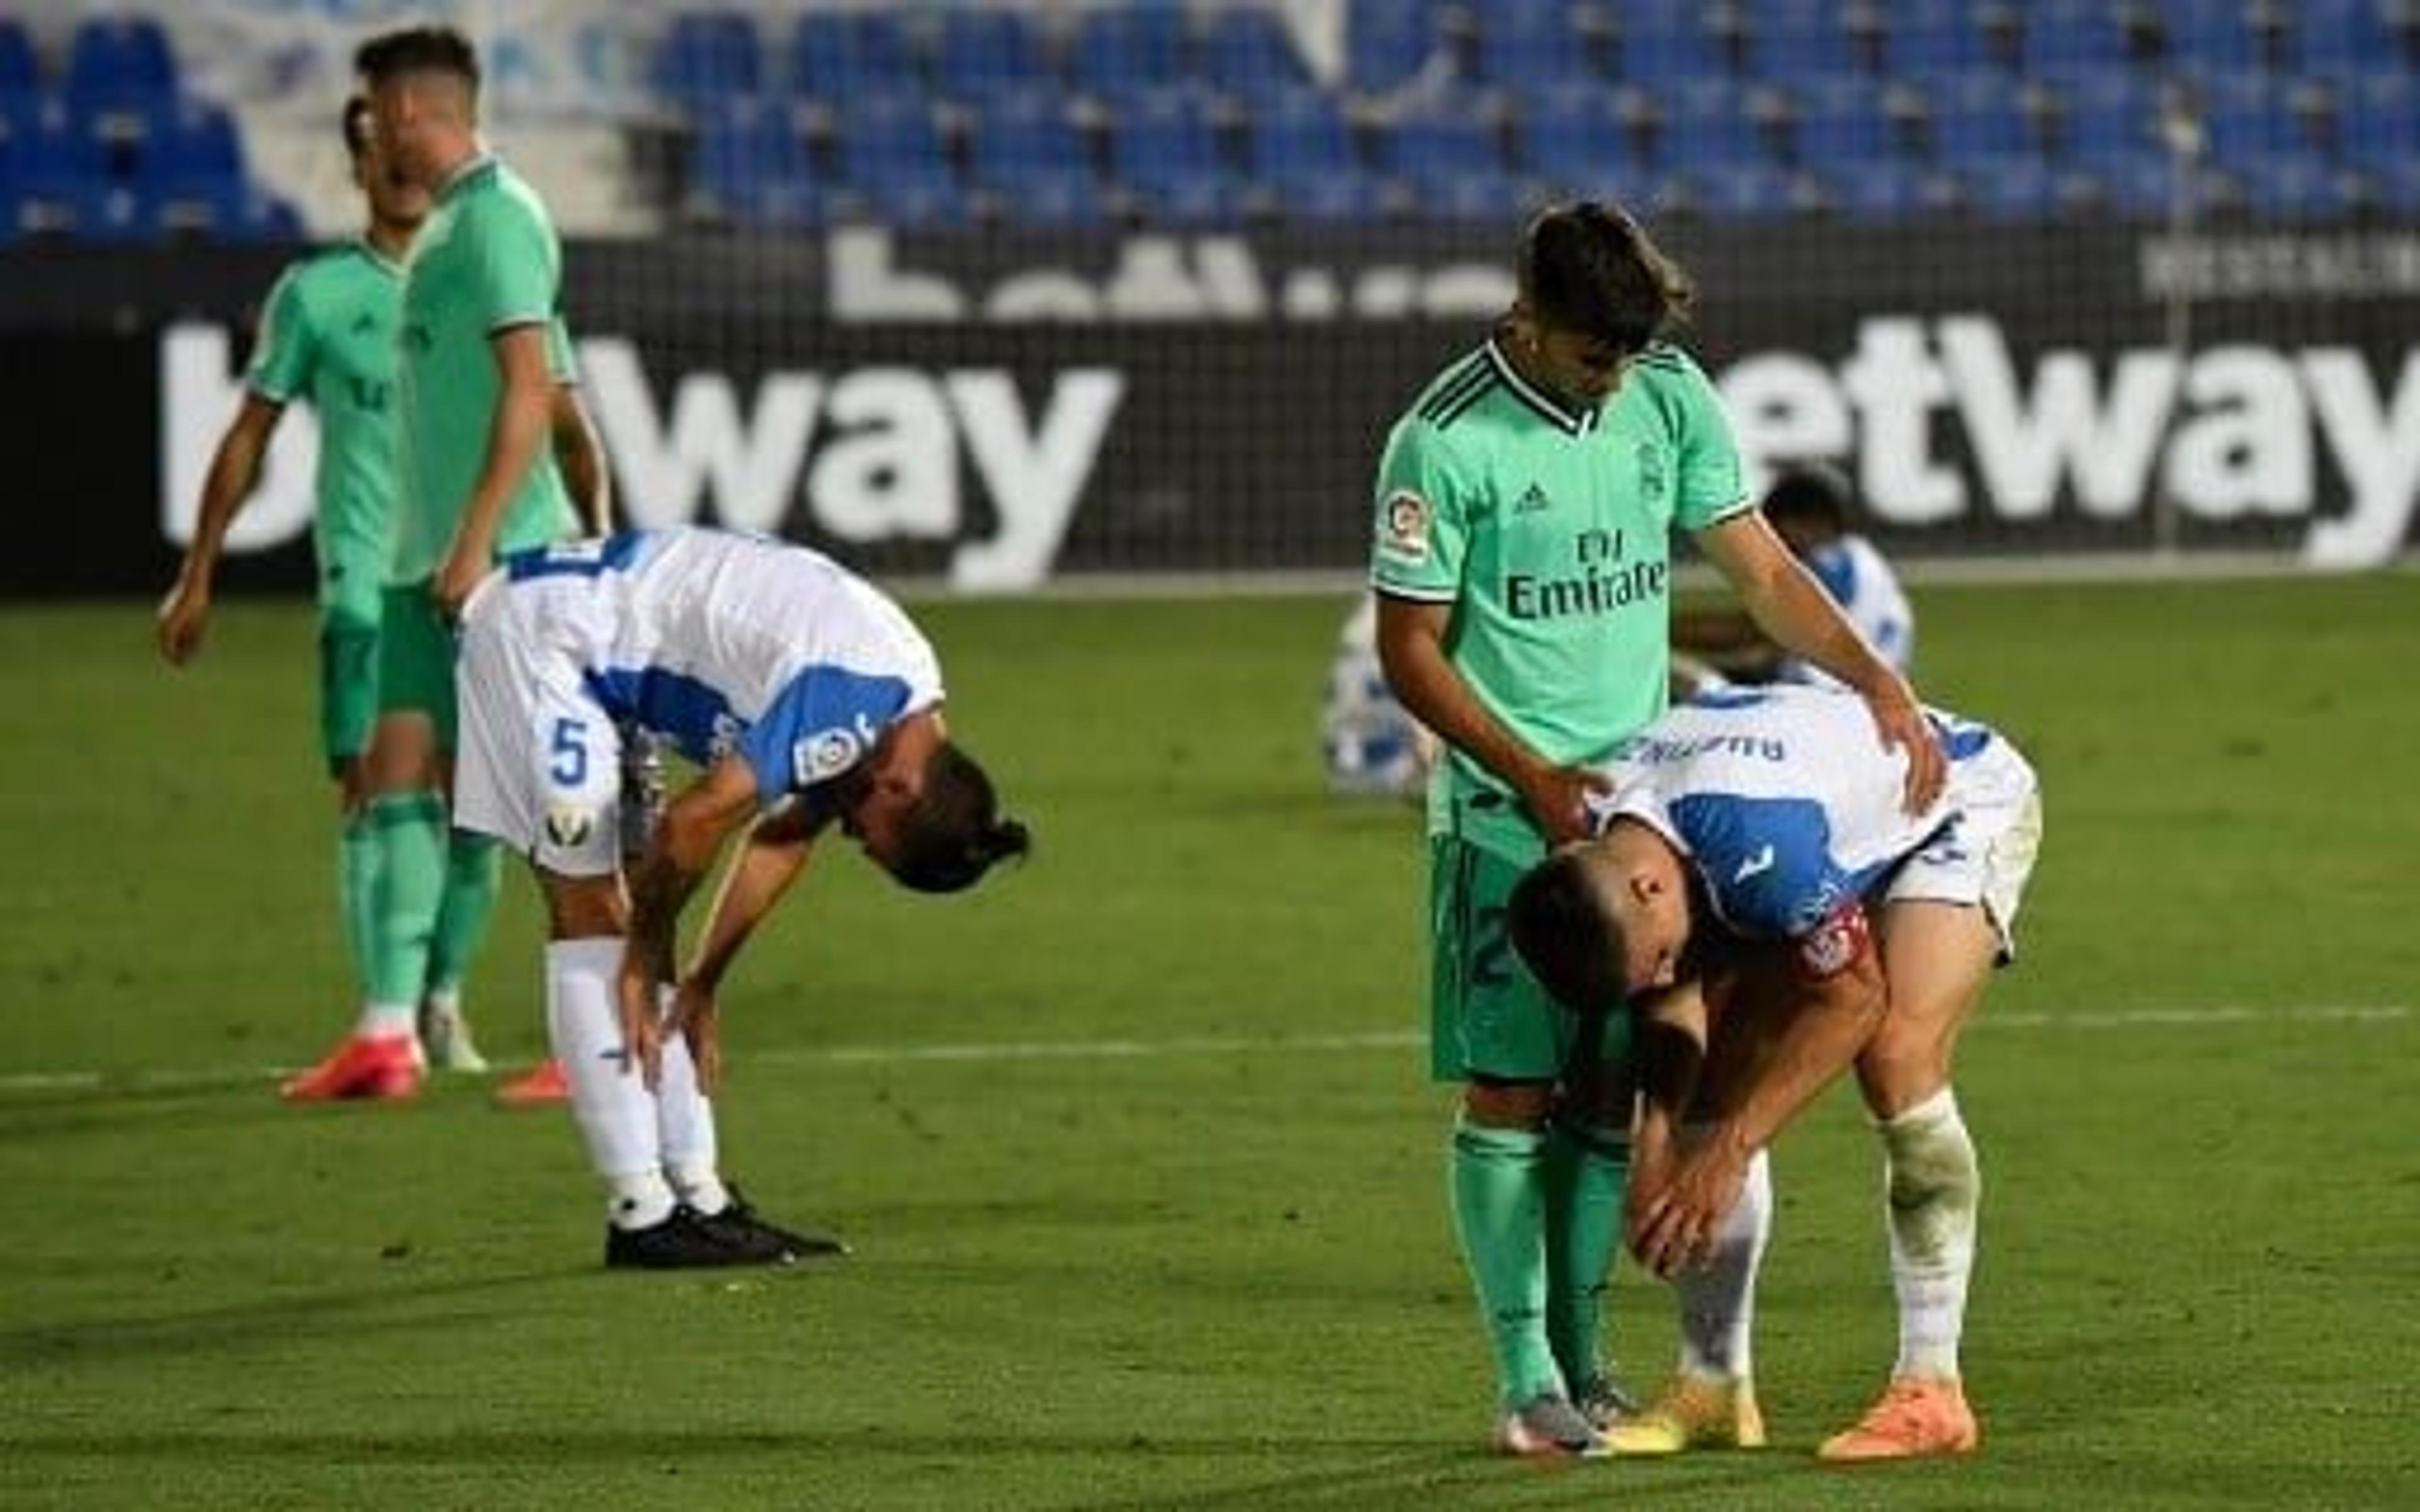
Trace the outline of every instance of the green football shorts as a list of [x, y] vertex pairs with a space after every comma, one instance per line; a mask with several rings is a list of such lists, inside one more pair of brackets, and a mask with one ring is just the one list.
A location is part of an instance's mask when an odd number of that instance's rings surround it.
[[400, 712], [422, 712], [433, 724], [440, 749], [455, 749], [458, 719], [455, 677], [456, 638], [454, 629], [439, 614], [431, 592], [430, 579], [411, 584], [388, 586], [384, 592], [381, 626], [378, 640], [377, 706], [380, 715]]
[[[1583, 1019], [1559, 1005], [1528, 971], [1511, 943], [1507, 922], [1509, 895], [1530, 864], [1512, 860], [1449, 834], [1431, 836], [1432, 1011], [1432, 1074], [1437, 1081], [1461, 1082], [1479, 1077], [1514, 1081], [1561, 1081], [1588, 1052], [1579, 1044]], [[1600, 1061], [1620, 1061], [1629, 1050], [1629, 1016], [1617, 1011], [1599, 1021], [1594, 1054]]]

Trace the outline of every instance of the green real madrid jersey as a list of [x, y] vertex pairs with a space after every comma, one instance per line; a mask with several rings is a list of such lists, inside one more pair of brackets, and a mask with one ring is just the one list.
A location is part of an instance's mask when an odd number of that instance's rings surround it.
[[[561, 247], [546, 209], [532, 188], [494, 158], [482, 156], [450, 179], [415, 240], [403, 288], [400, 381], [404, 487], [388, 580], [404, 585], [430, 579], [444, 557], [487, 457], [502, 377], [490, 345], [494, 336], [518, 326], [542, 323], [547, 329], [551, 366], [562, 381], [571, 377], [569, 344], [559, 315]], [[501, 554], [576, 534], [576, 518], [551, 448], [543, 448], [501, 517], [495, 546]]]
[[[1702, 529], [1745, 508], [1737, 451], [1718, 399], [1702, 371], [1680, 349], [1657, 343], [1630, 362], [1616, 393], [1596, 411], [1575, 411], [1524, 381], [1493, 340], [1437, 377], [1392, 429], [1379, 471], [1372, 583], [1383, 594], [1454, 606], [1444, 644], [1450, 661], [1485, 708], [1526, 744], [1556, 763], [1595, 762], [1659, 713], [1666, 700], [1671, 531]], [[1431, 783], [1430, 826], [1523, 859], [1544, 844], [1516, 795], [1457, 749]]]
[[272, 288], [263, 312], [246, 380], [253, 393], [283, 406], [301, 398], [315, 410], [320, 428], [313, 537], [319, 566], [319, 600], [323, 610], [348, 605], [374, 617], [387, 556], [396, 492], [396, 434], [393, 398], [401, 269], [365, 242], [355, 240], [290, 264]]

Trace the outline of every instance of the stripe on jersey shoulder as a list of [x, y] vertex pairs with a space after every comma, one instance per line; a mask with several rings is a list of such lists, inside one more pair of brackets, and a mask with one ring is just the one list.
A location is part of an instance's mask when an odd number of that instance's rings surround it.
[[1420, 404], [1417, 412], [1420, 418], [1435, 422], [1444, 409], [1453, 407], [1491, 376], [1490, 365], [1483, 351], [1474, 353], [1458, 364], [1432, 389], [1429, 397]]
[[1448, 428], [1483, 399], [1502, 386], [1500, 381], [1492, 371], [1432, 421], [1439, 430]]

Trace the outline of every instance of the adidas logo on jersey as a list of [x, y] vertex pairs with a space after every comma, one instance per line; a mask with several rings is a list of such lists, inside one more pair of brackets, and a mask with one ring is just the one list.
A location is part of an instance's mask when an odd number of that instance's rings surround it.
[[1517, 501], [1514, 509], [1514, 513], [1528, 513], [1544, 510], [1551, 508], [1551, 501], [1535, 483], [1531, 483]]

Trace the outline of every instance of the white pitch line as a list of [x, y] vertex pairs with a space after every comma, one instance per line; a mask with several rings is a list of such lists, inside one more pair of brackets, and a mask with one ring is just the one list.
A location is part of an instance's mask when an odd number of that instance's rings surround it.
[[[1115, 1039], [778, 1048], [750, 1054], [749, 1060], [780, 1064], [899, 1065], [924, 1063], [1129, 1059], [1416, 1049], [1426, 1045], [1426, 1034], [1402, 1029], [1297, 1037], [1185, 1037], [1163, 1040]], [[2402, 1022], [2413, 1015], [2406, 1005], [2323, 1005], [2274, 1008], [2224, 1005], [2202, 1008], [2118, 1010], [2092, 1013], [1981, 1012], [1972, 1029], [2111, 1031], [2145, 1027], [2232, 1026], [2285, 1023], [2374, 1024]], [[0, 1094], [111, 1089], [164, 1090], [243, 1084], [290, 1075], [294, 1067], [164, 1072], [103, 1072], [95, 1071], [28, 1072], [0, 1074]]]

